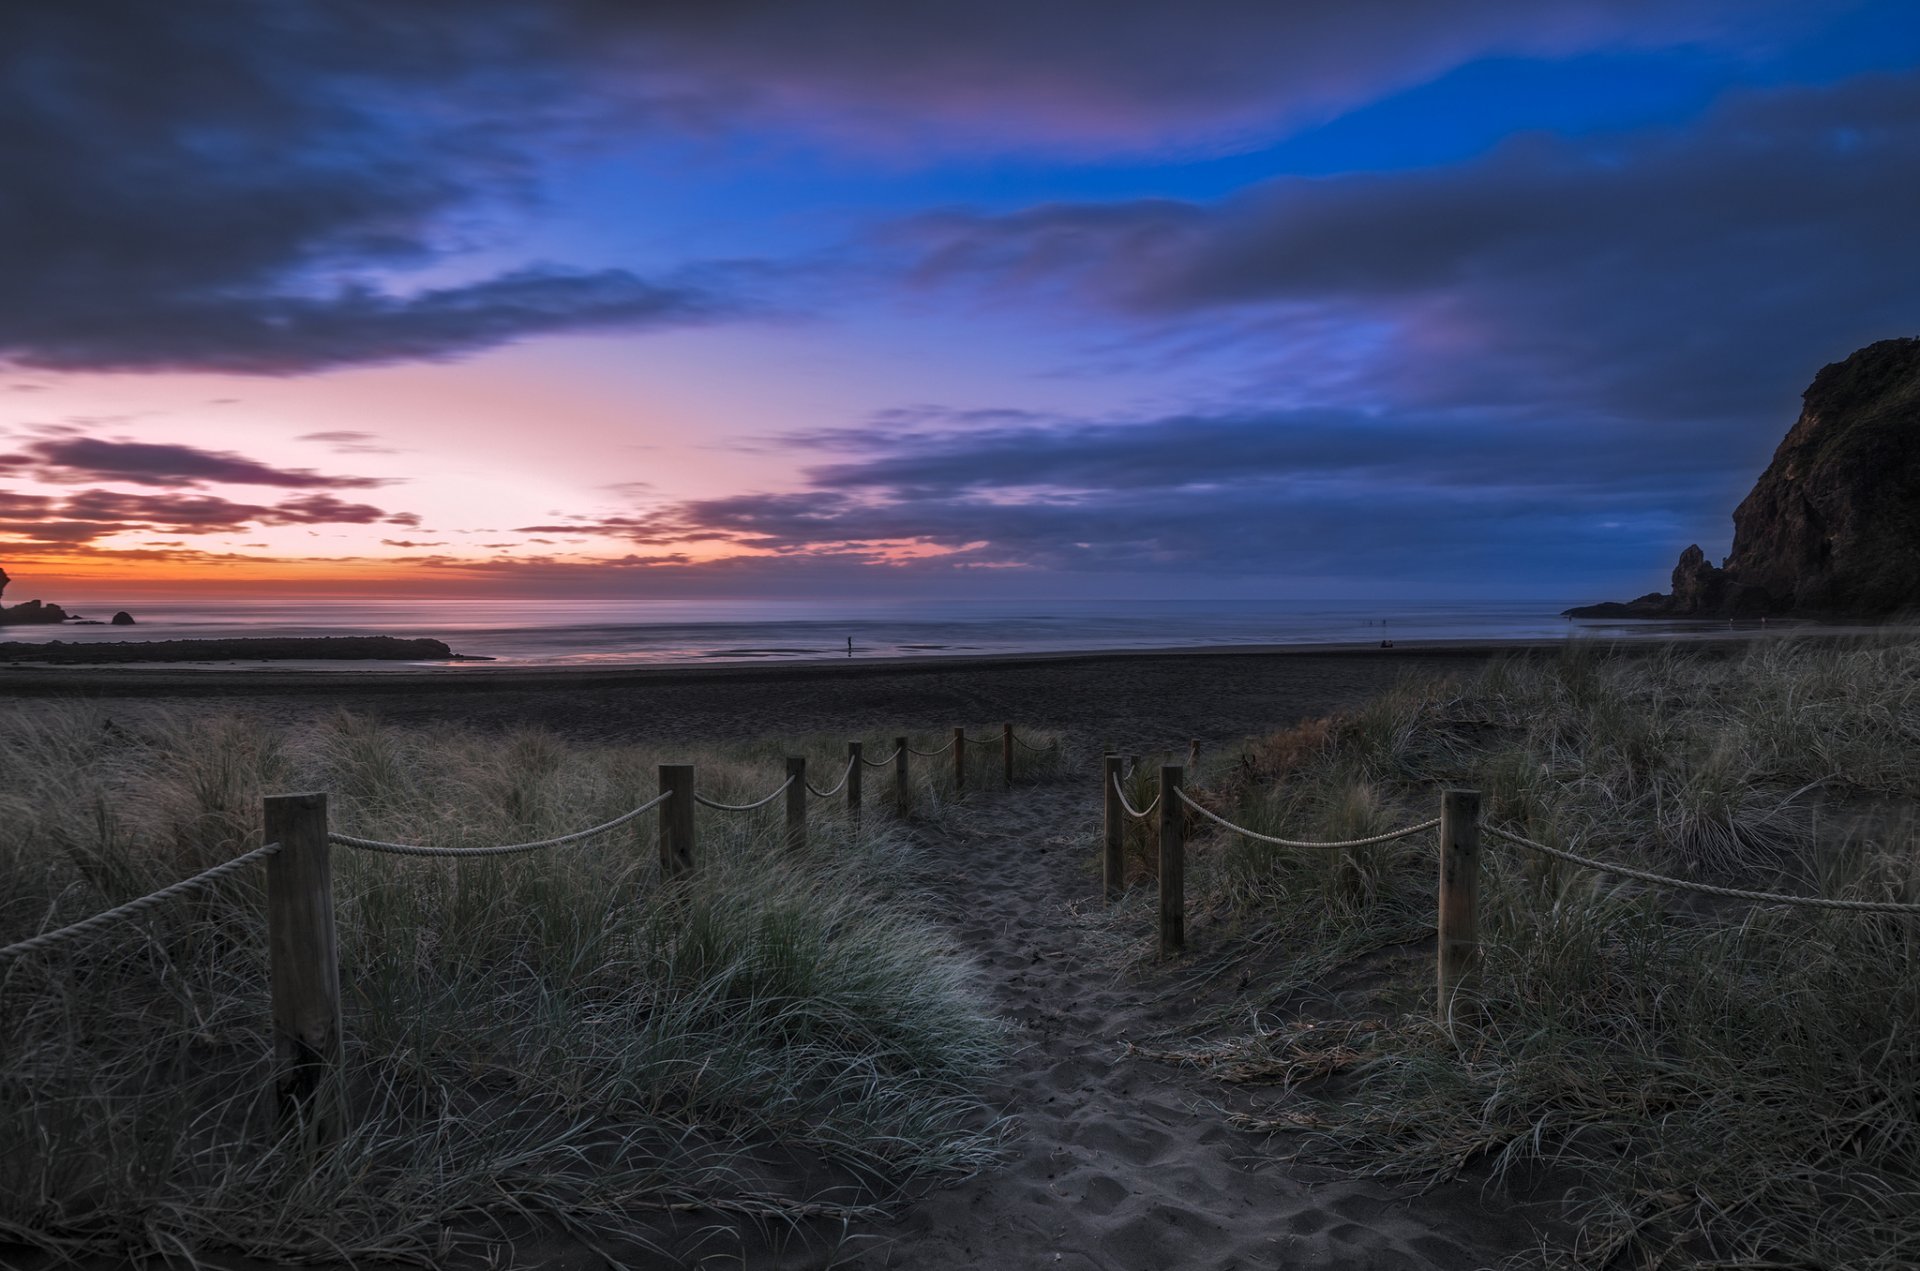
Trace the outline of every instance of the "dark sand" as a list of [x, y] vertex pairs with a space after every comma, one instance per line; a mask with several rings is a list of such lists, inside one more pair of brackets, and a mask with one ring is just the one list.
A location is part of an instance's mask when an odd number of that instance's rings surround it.
[[1192, 738], [1219, 743], [1282, 727], [1305, 717], [1356, 704], [1406, 675], [1425, 676], [1470, 670], [1498, 651], [1557, 651], [1559, 644], [1484, 644], [1236, 649], [901, 660], [853, 660], [762, 665], [530, 670], [471, 668], [319, 671], [0, 667], [0, 698], [112, 698], [132, 714], [158, 705], [231, 710], [292, 722], [345, 707], [401, 723], [464, 722], [489, 729], [533, 725], [596, 742], [745, 739], [780, 734], [929, 730], [1001, 722], [1068, 730], [1084, 745], [1161, 746]]

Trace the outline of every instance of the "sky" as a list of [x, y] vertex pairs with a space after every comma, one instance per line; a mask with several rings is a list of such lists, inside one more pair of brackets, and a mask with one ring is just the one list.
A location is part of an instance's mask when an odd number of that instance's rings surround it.
[[15, 600], [265, 597], [1619, 598], [1658, 588], [1687, 543], [1726, 554], [1733, 508], [1765, 465], [1817, 369], [1874, 340], [1920, 333], [1920, 6], [1876, 0], [1353, 0], [1337, 5], [1109, 0], [661, 0], [332, 0], [22, 1], [0, 8], [0, 554]]

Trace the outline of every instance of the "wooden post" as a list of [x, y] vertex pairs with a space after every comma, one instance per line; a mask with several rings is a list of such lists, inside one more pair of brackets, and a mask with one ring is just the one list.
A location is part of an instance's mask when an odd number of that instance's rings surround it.
[[804, 756], [789, 756], [786, 761], [786, 771], [791, 783], [786, 789], [786, 845], [794, 850], [804, 849], [807, 841], [806, 814], [809, 793], [806, 782], [806, 760]]
[[954, 773], [955, 793], [957, 798], [964, 793], [966, 777], [966, 750], [967, 742], [964, 727], [956, 727], [953, 732]]
[[265, 797], [265, 841], [282, 845], [266, 866], [266, 918], [268, 923], [272, 1028], [274, 1038], [276, 1105], [282, 1128], [300, 1127], [305, 1145], [318, 1148], [336, 1140], [345, 1128], [343, 1032], [328, 833], [327, 796], [322, 792]]
[[1184, 920], [1184, 844], [1185, 826], [1184, 807], [1175, 793], [1182, 787], [1183, 769], [1177, 765], [1162, 765], [1160, 771], [1159, 842], [1160, 953], [1164, 957], [1179, 952], [1185, 945]]
[[1014, 726], [1010, 723], [1004, 723], [1002, 733], [1002, 742], [1004, 781], [1005, 787], [1010, 789], [1013, 783], [1015, 755]]
[[862, 811], [863, 744], [856, 740], [847, 742], [848, 764], [845, 789], [847, 815], [851, 827], [857, 831], [860, 822]]
[[1126, 827], [1117, 784], [1123, 773], [1123, 761], [1118, 754], [1107, 753], [1102, 760], [1103, 786], [1104, 832], [1103, 874], [1105, 896], [1110, 901], [1118, 898], [1125, 891], [1125, 865], [1124, 846]]
[[912, 813], [912, 796], [910, 783], [908, 737], [896, 737], [895, 776], [895, 788], [894, 793], [896, 815], [904, 821]]
[[1443, 793], [1440, 832], [1440, 864], [1438, 894], [1437, 957], [1438, 1014], [1443, 1023], [1455, 1014], [1457, 997], [1468, 984], [1479, 960], [1478, 917], [1480, 814], [1481, 794], [1470, 790], [1448, 790]]
[[693, 765], [661, 764], [658, 769], [660, 792], [670, 795], [658, 808], [658, 833], [661, 875], [665, 879], [673, 879], [691, 871], [695, 858], [695, 777]]
[[1197, 770], [1197, 763], [1200, 746], [1199, 738], [1190, 739], [1186, 767], [1190, 770]]

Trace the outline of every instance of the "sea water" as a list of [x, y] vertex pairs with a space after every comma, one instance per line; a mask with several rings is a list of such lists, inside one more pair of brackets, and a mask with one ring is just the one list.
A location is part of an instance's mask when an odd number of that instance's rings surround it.
[[441, 639], [457, 653], [496, 660], [462, 667], [687, 664], [847, 658], [886, 658], [1255, 645], [1358, 644], [1409, 641], [1550, 640], [1582, 636], [1610, 639], [1726, 631], [1726, 622], [1570, 621], [1558, 615], [1568, 600], [1451, 602], [1093, 600], [1033, 602], [818, 600], [419, 600], [241, 601], [152, 602], [136, 605], [136, 626], [6, 627], [0, 639], [82, 641], [380, 634]]

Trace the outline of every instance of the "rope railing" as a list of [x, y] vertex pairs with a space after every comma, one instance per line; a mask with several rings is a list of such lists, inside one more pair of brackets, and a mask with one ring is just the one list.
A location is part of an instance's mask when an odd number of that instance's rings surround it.
[[952, 749], [955, 743], [955, 739], [950, 738], [946, 744], [936, 749], [929, 751], [917, 749], [910, 746], [906, 747], [908, 753], [912, 755], [929, 758], [937, 757], [946, 753]]
[[963, 739], [969, 744], [985, 746], [1000, 745], [1000, 739], [995, 737], [979, 738], [974, 738], [968, 737]]
[[1348, 840], [1324, 841], [1293, 840], [1260, 833], [1228, 821], [1196, 801], [1183, 788], [1175, 791], [1181, 801], [1190, 809], [1216, 824], [1250, 839], [1278, 846], [1298, 849], [1331, 850], [1365, 847], [1412, 836], [1437, 827], [1440, 823], [1440, 818], [1434, 818], [1400, 829], [1368, 837]]
[[0, 948], [0, 965], [43, 951], [73, 939], [135, 917], [182, 895], [207, 887], [221, 878], [280, 851], [282, 846], [276, 841], [257, 848], [151, 893], [63, 927], [42, 933]]
[[885, 767], [895, 762], [906, 747], [897, 747], [893, 753], [881, 759], [875, 759], [861, 755], [861, 762], [868, 767], [878, 768]]
[[447, 858], [500, 856], [550, 848], [589, 839], [610, 831], [661, 805], [671, 797], [671, 792], [667, 791], [607, 822], [575, 832], [542, 840], [503, 845], [478, 847], [438, 847], [383, 841], [329, 832], [326, 837], [330, 843], [383, 854]]
[[1128, 815], [1135, 819], [1146, 819], [1159, 807], [1162, 795], [1157, 793], [1152, 801], [1143, 809], [1137, 809], [1129, 802], [1117, 776], [1114, 780], [1114, 790], [1121, 806]]
[[1059, 742], [1057, 738], [1044, 745], [1035, 745], [1014, 734], [1014, 741], [1019, 745], [1032, 752], [1043, 753], [1058, 749]]
[[1681, 890], [1765, 904], [1779, 904], [1861, 912], [1896, 913], [1920, 913], [1920, 903], [1848, 900], [1728, 887], [1675, 877], [1604, 861], [1547, 845], [1483, 822], [1482, 828], [1495, 837], [1543, 855], [1603, 873]]
[[839, 780], [832, 788], [825, 790], [817, 789], [809, 780], [805, 782], [807, 791], [818, 798], [829, 798], [839, 793], [846, 785], [855, 767], [856, 757], [850, 756]]
[[696, 793], [693, 799], [700, 805], [714, 810], [730, 812], [742, 812], [755, 810], [768, 804], [785, 792], [793, 785], [795, 778], [790, 776], [780, 785], [763, 797], [743, 804], [731, 804], [715, 800]]

